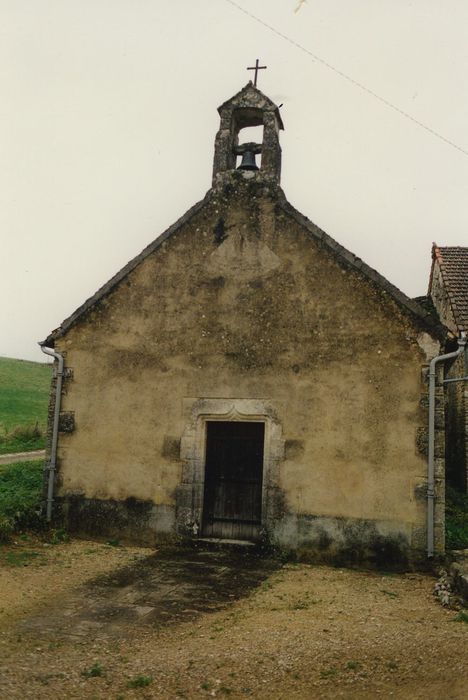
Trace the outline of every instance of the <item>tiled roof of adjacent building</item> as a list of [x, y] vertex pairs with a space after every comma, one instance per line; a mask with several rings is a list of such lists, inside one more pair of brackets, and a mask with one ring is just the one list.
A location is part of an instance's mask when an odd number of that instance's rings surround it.
[[438, 263], [440, 268], [446, 292], [448, 295], [454, 318], [459, 330], [468, 331], [468, 247], [454, 246], [448, 246], [440, 247], [435, 244], [433, 246], [433, 254], [434, 262]]

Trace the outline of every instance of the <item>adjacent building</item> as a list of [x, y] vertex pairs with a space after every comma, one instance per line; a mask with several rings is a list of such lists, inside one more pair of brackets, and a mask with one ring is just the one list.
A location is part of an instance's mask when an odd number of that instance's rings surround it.
[[[434, 243], [432, 249], [432, 263], [429, 286], [429, 295], [441, 321], [457, 335], [468, 334], [468, 247], [448, 246], [441, 247]], [[468, 381], [460, 381], [446, 384], [446, 472], [447, 482], [458, 489], [466, 492], [468, 488]], [[466, 356], [462, 356], [450, 367], [446, 378], [464, 377], [468, 375], [468, 367], [466, 363]]]

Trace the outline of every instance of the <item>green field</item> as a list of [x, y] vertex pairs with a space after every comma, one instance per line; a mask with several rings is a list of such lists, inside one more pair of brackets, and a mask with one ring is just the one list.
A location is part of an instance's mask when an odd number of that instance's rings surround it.
[[47, 420], [48, 399], [53, 365], [0, 357], [0, 454], [25, 450], [39, 449], [43, 447], [45, 443], [44, 437]]

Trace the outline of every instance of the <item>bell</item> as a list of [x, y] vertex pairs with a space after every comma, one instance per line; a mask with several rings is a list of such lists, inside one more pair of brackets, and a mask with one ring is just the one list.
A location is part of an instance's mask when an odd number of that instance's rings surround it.
[[246, 150], [242, 155], [242, 159], [241, 163], [237, 169], [248, 170], [257, 170], [259, 169], [256, 163], [255, 152]]

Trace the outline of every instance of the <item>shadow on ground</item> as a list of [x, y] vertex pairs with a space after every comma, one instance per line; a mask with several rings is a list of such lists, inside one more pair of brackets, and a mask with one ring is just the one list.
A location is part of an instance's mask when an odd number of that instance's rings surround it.
[[80, 638], [92, 634], [121, 634], [137, 625], [161, 626], [191, 620], [203, 613], [216, 611], [247, 595], [280, 566], [279, 562], [250, 551], [171, 548], [161, 550], [133, 564], [97, 578], [56, 601], [43, 612], [27, 619], [21, 623], [22, 631], [48, 636]]

